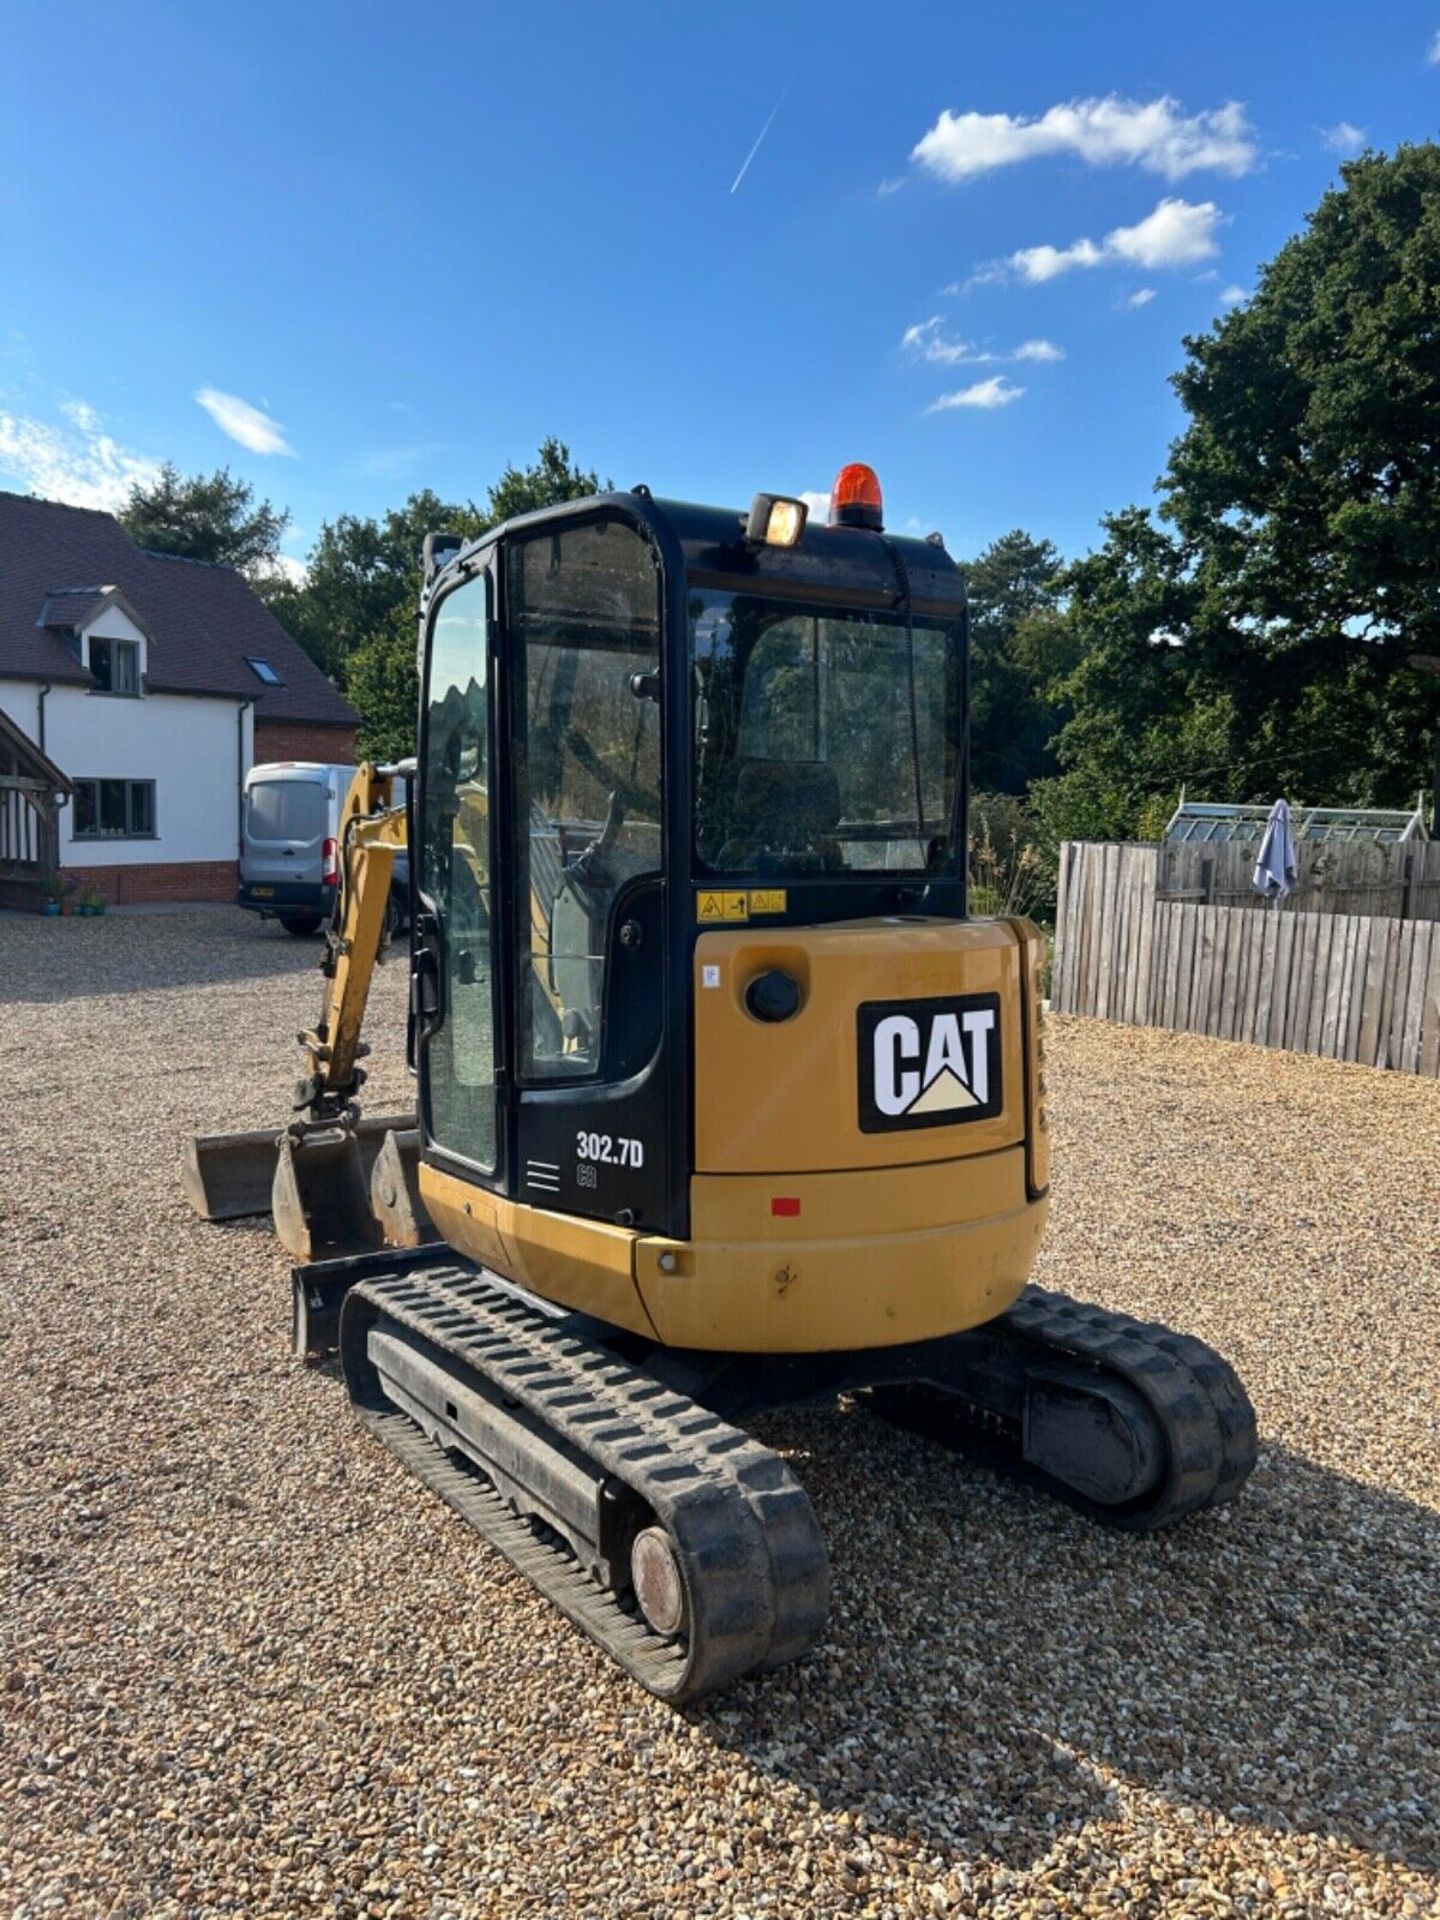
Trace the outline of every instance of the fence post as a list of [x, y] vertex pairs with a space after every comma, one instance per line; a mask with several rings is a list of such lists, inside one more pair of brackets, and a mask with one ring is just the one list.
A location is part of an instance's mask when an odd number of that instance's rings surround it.
[[1213, 857], [1206, 857], [1201, 861], [1201, 885], [1204, 905], [1213, 905], [1214, 891], [1215, 861]]
[[1404, 859], [1400, 911], [1400, 917], [1402, 921], [1410, 919], [1412, 915], [1414, 855], [1407, 852]]

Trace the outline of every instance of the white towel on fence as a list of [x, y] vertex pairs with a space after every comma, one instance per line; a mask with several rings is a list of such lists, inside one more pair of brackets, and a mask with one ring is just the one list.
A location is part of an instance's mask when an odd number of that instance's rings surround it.
[[1253, 876], [1253, 887], [1264, 897], [1277, 900], [1287, 895], [1294, 887], [1298, 878], [1298, 865], [1288, 804], [1283, 797], [1274, 803], [1269, 815]]

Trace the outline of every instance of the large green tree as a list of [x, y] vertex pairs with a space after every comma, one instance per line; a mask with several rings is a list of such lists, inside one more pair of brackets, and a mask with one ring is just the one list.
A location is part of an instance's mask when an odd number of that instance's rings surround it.
[[359, 744], [362, 754], [388, 760], [413, 751], [417, 710], [416, 633], [423, 538], [427, 531], [453, 532], [469, 538], [514, 515], [601, 491], [598, 476], [575, 465], [567, 445], [553, 437], [543, 441], [534, 464], [524, 468], [508, 467], [488, 492], [484, 509], [472, 502], [446, 503], [429, 490], [416, 494], [381, 520], [344, 516], [323, 528], [311, 557], [307, 582], [277, 613], [325, 669], [340, 679], [363, 718]]
[[135, 484], [117, 519], [137, 544], [150, 551], [236, 567], [258, 582], [270, 582], [278, 573], [279, 545], [291, 519], [288, 510], [278, 509], [267, 500], [256, 500], [253, 487], [223, 468], [208, 476], [184, 477], [168, 462], [152, 485]]
[[1063, 712], [1059, 689], [1070, 663], [1070, 638], [1059, 609], [1060, 555], [1052, 543], [1017, 529], [1000, 537], [963, 568], [971, 611], [971, 779], [978, 791], [1025, 794], [1034, 778], [1056, 770], [1050, 746]]
[[354, 656], [393, 628], [395, 614], [403, 609], [413, 626], [418, 601], [422, 544], [427, 531], [451, 531], [469, 538], [489, 525], [489, 516], [472, 502], [446, 502], [428, 488], [412, 495], [403, 505], [378, 518], [345, 514], [323, 525], [310, 554], [304, 583], [271, 600], [276, 614], [326, 672], [347, 686]]
[[1429, 143], [1356, 159], [1296, 236], [1261, 273], [1252, 299], [1185, 344], [1188, 358], [1174, 383], [1191, 419], [1171, 451], [1158, 519], [1137, 509], [1110, 518], [1103, 547], [1069, 573], [1066, 610], [1081, 660], [1065, 687], [1075, 709], [1057, 744], [1065, 778], [1043, 798], [1090, 805], [1099, 794], [1116, 819], [1185, 781], [1197, 797], [1261, 800], [1282, 792], [1306, 802], [1400, 804], [1429, 778], [1440, 686], [1409, 666], [1411, 654], [1440, 654], [1440, 147]]

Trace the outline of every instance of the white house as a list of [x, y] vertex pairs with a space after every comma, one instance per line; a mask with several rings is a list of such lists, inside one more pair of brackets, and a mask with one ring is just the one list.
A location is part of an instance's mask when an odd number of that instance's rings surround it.
[[47, 811], [49, 845], [36, 847], [32, 822], [19, 825], [14, 802], [0, 812], [0, 902], [35, 893], [47, 865], [117, 901], [233, 899], [241, 788], [255, 762], [286, 759], [353, 760], [357, 714], [233, 569], [144, 552], [108, 514], [0, 492], [0, 709], [37, 750], [30, 773], [32, 798], [41, 763], [66, 775], [72, 791]]

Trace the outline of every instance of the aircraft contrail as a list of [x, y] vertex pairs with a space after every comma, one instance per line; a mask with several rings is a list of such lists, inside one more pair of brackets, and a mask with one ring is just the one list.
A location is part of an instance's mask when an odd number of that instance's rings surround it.
[[788, 93], [788, 86], [782, 93], [741, 166], [729, 192], [733, 197], [770, 129]]

